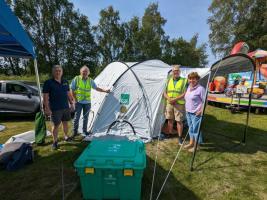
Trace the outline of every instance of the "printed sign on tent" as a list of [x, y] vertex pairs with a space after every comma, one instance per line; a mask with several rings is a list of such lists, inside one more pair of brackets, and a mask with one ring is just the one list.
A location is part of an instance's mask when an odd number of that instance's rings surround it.
[[129, 105], [129, 103], [130, 95], [127, 93], [122, 93], [120, 97], [120, 103], [124, 105]]

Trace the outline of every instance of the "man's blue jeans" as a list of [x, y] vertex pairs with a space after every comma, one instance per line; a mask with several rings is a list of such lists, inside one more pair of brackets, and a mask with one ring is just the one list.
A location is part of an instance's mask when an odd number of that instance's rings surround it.
[[[190, 139], [192, 139], [196, 142], [197, 141], [197, 137], [202, 116], [196, 116], [194, 113], [186, 112], [187, 123], [188, 123]], [[198, 133], [200, 134], [199, 137], [198, 144], [200, 144], [204, 141], [202, 141], [202, 136], [201, 132]]]
[[83, 133], [86, 133], [87, 132], [88, 118], [89, 113], [91, 106], [91, 104], [90, 103], [86, 104], [84, 104], [77, 102], [75, 105], [75, 112], [73, 124], [73, 133], [76, 134], [78, 133], [79, 121], [81, 115], [81, 111], [83, 111]]

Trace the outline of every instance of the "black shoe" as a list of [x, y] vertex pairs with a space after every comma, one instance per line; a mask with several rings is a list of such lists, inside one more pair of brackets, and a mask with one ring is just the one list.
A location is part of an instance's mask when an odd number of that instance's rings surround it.
[[164, 135], [165, 139], [170, 139], [171, 138], [173, 134], [160, 133]]
[[72, 141], [72, 137], [65, 137], [64, 140], [66, 142], [71, 142]]
[[166, 139], [170, 139], [172, 136], [172, 134], [165, 134]]
[[78, 132], [74, 132], [72, 136], [71, 135], [71, 139], [74, 139], [77, 135], [78, 137]]
[[166, 139], [165, 134], [163, 134], [161, 133], [159, 137], [159, 140], [163, 140]]
[[84, 134], [82, 135], [88, 136], [92, 134], [91, 132], [86, 131], [82, 133]]
[[159, 137], [160, 137], [160, 140], [163, 140], [171, 138], [171, 135], [169, 134], [161, 133]]
[[182, 137], [178, 137], [178, 144], [181, 146], [183, 144], [183, 140]]
[[58, 143], [56, 142], [55, 141], [52, 145], [52, 150], [57, 150], [58, 148]]

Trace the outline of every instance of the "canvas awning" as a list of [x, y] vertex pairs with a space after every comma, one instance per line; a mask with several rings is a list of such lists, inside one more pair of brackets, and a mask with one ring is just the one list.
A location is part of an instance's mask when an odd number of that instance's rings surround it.
[[255, 64], [252, 59], [248, 56], [244, 54], [235, 54], [226, 57], [221, 60], [218, 61], [212, 65], [211, 69], [212, 75], [211, 77], [213, 77], [215, 73], [217, 77], [218, 76], [224, 76], [229, 74], [230, 73], [238, 73], [243, 72], [254, 71], [256, 67]]
[[[8, 57], [29, 58], [33, 58], [34, 60], [34, 65], [37, 85], [41, 104], [42, 105], [41, 90], [40, 86], [39, 75], [37, 65], [36, 55], [35, 53], [34, 46], [29, 36], [25, 31], [19, 21], [10, 8], [5, 2], [4, 0], [0, 0], [0, 57]], [[41, 106], [41, 110], [42, 110], [42, 106]]]
[[36, 56], [33, 44], [27, 33], [24, 30], [19, 22], [17, 18], [13, 13], [10, 8], [5, 2], [4, 0], [0, 0], [0, 56], [5, 57], [10, 57], [31, 58], [35, 58]]

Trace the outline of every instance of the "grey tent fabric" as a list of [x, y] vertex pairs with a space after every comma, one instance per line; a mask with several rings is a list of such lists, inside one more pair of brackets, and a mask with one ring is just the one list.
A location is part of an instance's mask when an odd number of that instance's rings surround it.
[[[246, 143], [246, 137], [248, 129], [248, 124], [251, 107], [252, 91], [253, 86], [254, 82], [256, 66], [254, 61], [247, 55], [246, 54], [238, 53], [239, 54], [235, 54], [228, 56], [224, 57], [223, 59], [219, 60], [213, 64], [208, 75], [201, 79], [206, 79], [209, 81], [207, 82], [213, 81], [214, 77], [218, 76], [222, 76], [227, 77], [230, 73], [251, 72], [252, 80], [251, 88], [248, 88], [247, 94], [243, 94], [243, 97], [239, 95], [239, 100], [242, 98], [247, 98], [249, 103], [245, 106], [248, 106], [246, 119], [245, 126], [243, 133], [242, 143]], [[190, 165], [190, 170], [192, 171], [193, 170], [193, 166], [196, 155], [197, 152], [195, 147]], [[225, 94], [209, 94], [209, 98], [213, 98], [213, 99], [217, 97], [221, 98], [225, 98]], [[203, 124], [201, 121], [200, 132], [202, 129]], [[225, 105], [225, 102], [221, 101], [221, 100], [217, 102], [224, 103]], [[205, 108], [204, 106], [203, 114], [205, 114]], [[232, 100], [230, 100], [230, 102], [234, 99], [232, 93]], [[240, 134], [243, 130], [239, 130]], [[208, 96], [206, 94], [206, 101]], [[200, 138], [198, 137], [197, 141]], [[202, 119], [206, 117], [204, 115], [204, 117]]]
[[5, 126], [4, 125], [0, 125], [0, 132], [4, 130], [5, 130]]
[[213, 77], [215, 73], [216, 75], [217, 76], [224, 76], [229, 74], [230, 73], [236, 73], [252, 71], [255, 69], [253, 61], [249, 57], [244, 54], [236, 54], [223, 58], [223, 59], [218, 61], [214, 64], [212, 65], [211, 70], [211, 77]]
[[[92, 132], [97, 133], [104, 132], [113, 121], [119, 118], [121, 105], [120, 102], [120, 98], [121, 94], [130, 94], [130, 101], [127, 107], [128, 111], [124, 114], [123, 118], [131, 123], [134, 127], [138, 136], [149, 139], [151, 138], [154, 127], [155, 120], [158, 112], [157, 111], [162, 100], [162, 95], [165, 85], [168, 73], [170, 71], [171, 67], [161, 61], [153, 60], [136, 64], [124, 72], [114, 84], [111, 94], [106, 97], [100, 112], [96, 117], [95, 123]], [[114, 130], [117, 131], [130, 132], [131, 128], [126, 126], [119, 126], [119, 130]]]
[[[111, 123], [119, 119], [128, 121], [132, 124], [139, 137], [149, 140], [160, 134], [162, 125], [165, 120], [164, 112], [165, 102], [162, 96], [166, 86], [168, 75], [171, 70], [171, 66], [159, 60], [150, 60], [138, 63], [129, 63], [115, 62], [110, 64], [96, 77], [95, 81], [98, 86], [104, 88], [111, 88], [111, 93], [107, 94], [98, 92], [92, 89], [92, 107], [89, 116], [88, 130], [90, 130], [94, 134], [106, 134], [106, 132]], [[122, 123], [112, 128], [111, 133], [126, 134], [131, 134], [132, 130], [130, 126], [124, 123]], [[181, 69], [181, 76], [186, 77], [191, 71], [197, 71], [201, 76], [205, 76], [208, 72], [210, 68], [188, 68], [184, 69]], [[123, 105], [128, 109], [125, 114], [120, 113], [121, 105], [121, 94], [125, 94], [129, 95], [129, 104]], [[82, 128], [82, 118], [80, 120], [79, 126], [80, 133]]]
[[[30, 131], [29, 131], [18, 134], [11, 136], [5, 143], [5, 144], [17, 142], [22, 142], [29, 143], [33, 144], [35, 141], [35, 132], [36, 131], [32, 130]], [[52, 135], [50, 131], [46, 131], [46, 136], [50, 136]]]

